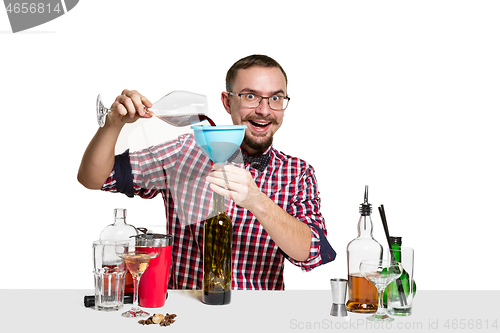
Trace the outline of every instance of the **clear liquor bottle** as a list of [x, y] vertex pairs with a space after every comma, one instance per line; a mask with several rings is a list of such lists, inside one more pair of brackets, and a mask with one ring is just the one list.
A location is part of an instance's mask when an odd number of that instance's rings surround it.
[[[129, 239], [131, 236], [135, 236], [139, 234], [138, 230], [133, 226], [126, 223], [126, 219], [127, 213], [126, 209], [116, 208], [114, 211], [114, 223], [107, 226], [103, 229], [100, 235], [99, 239], [101, 243], [112, 243]], [[134, 289], [132, 276], [128, 270], [125, 279], [125, 293], [133, 293]]]
[[373, 224], [371, 220], [371, 214], [372, 210], [371, 206], [368, 202], [368, 186], [365, 187], [364, 203], [360, 204], [360, 218], [358, 222], [358, 236], [350, 242], [347, 246], [348, 278], [348, 299], [346, 306], [348, 311], [356, 313], [375, 313], [378, 306], [378, 293], [373, 283], [364, 278], [359, 271], [360, 261], [372, 259], [381, 259], [383, 251], [382, 245], [374, 239], [372, 234], [373, 228]]
[[99, 239], [101, 243], [114, 242], [124, 240], [128, 240], [131, 236], [135, 236], [139, 234], [136, 228], [131, 225], [126, 223], [126, 219], [127, 213], [126, 209], [116, 208], [114, 211], [114, 223], [107, 226], [103, 229], [100, 235]]

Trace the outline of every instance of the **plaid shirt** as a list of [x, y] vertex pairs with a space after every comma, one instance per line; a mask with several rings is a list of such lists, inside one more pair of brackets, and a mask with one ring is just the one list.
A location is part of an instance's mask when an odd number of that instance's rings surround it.
[[[106, 191], [121, 192], [131, 197], [137, 195], [143, 198], [152, 198], [159, 194], [163, 196], [167, 220], [166, 232], [174, 236], [173, 247], [172, 269], [169, 285], [170, 289], [202, 289], [203, 245], [203, 221], [210, 215], [212, 194], [205, 179], [212, 166], [212, 162], [197, 146], [191, 134], [185, 134], [175, 140], [132, 153], [126, 152], [115, 157], [115, 167], [102, 189]], [[306, 271], [333, 260], [336, 255], [326, 238], [326, 231], [323, 217], [320, 212], [320, 202], [313, 168], [304, 161], [284, 154], [271, 147], [266, 151], [271, 157], [270, 163], [262, 173], [247, 165], [240, 165], [251, 173], [258, 187], [264, 193], [289, 214], [310, 226], [312, 236], [309, 259], [301, 262], [293, 260], [280, 250], [251, 212], [237, 205], [230, 199], [226, 199], [226, 213], [233, 223], [232, 284], [233, 289], [253, 289], [276, 290], [284, 289], [283, 276], [284, 258]]]

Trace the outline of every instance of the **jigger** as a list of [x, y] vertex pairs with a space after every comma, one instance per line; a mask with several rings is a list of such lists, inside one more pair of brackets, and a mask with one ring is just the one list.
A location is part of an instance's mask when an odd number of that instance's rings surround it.
[[347, 280], [338, 278], [334, 278], [330, 280], [331, 284], [331, 288], [333, 301], [331, 311], [329, 315], [339, 317], [344, 317], [348, 315], [346, 306], [345, 301], [346, 303]]

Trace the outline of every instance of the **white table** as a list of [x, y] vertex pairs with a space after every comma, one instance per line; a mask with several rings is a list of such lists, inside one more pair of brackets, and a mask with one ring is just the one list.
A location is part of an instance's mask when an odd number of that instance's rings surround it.
[[500, 291], [418, 291], [414, 303], [412, 317], [397, 317], [391, 324], [377, 324], [366, 321], [367, 315], [349, 314], [349, 318], [338, 318], [329, 316], [331, 305], [331, 294], [329, 290], [300, 291], [296, 290], [280, 291], [233, 291], [231, 304], [223, 306], [208, 306], [202, 303], [200, 291], [170, 290], [169, 295], [164, 307], [156, 309], [145, 309], [152, 313], [177, 313], [176, 323], [164, 328], [158, 325], [143, 326], [137, 323], [138, 319], [121, 317], [120, 313], [130, 308], [131, 304], [125, 304], [123, 309], [117, 312], [102, 312], [82, 306], [84, 295], [93, 295], [93, 290], [18, 290], [2, 289], [0, 293], [0, 313], [2, 332], [37, 332], [42, 329], [46, 329], [50, 332], [147, 332], [155, 331], [172, 332], [261, 332], [354, 331], [383, 331], [406, 332], [479, 331], [500, 332], [500, 312], [496, 302], [500, 297]]

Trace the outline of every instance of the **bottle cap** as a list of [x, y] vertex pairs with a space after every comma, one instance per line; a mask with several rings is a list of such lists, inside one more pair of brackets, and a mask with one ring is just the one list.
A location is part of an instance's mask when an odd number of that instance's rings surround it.
[[91, 296], [84, 296], [84, 306], [87, 307], [91, 307], [95, 305], [95, 296], [93, 295]]
[[390, 245], [402, 245], [402, 237], [392, 236], [391, 237], [390, 235], [389, 240]]

